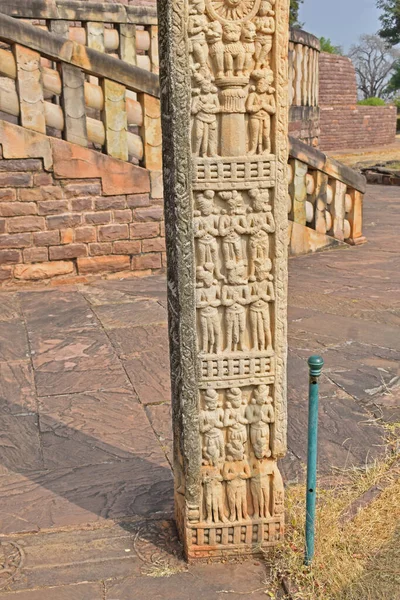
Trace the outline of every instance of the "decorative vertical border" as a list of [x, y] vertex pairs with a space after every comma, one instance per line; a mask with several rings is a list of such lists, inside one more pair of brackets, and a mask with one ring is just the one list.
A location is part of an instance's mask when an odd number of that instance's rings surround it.
[[[199, 506], [201, 494], [200, 469], [201, 465], [201, 442], [199, 432], [198, 375], [196, 336], [195, 258], [193, 224], [192, 164], [190, 134], [191, 84], [189, 66], [189, 53], [187, 28], [188, 18], [188, 0], [158, 0], [160, 63], [160, 79], [163, 143], [163, 167], [167, 253], [168, 303], [172, 390], [176, 508], [177, 512], [187, 509], [179, 505], [183, 494], [188, 508], [195, 511]], [[182, 523], [182, 515], [178, 515], [178, 522]]]

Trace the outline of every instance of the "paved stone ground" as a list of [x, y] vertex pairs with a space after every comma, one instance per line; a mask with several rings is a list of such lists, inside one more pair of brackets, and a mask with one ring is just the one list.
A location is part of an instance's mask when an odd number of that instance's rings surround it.
[[[191, 600], [223, 598], [228, 591], [231, 600], [265, 598], [264, 567], [259, 561], [188, 568], [181, 561], [172, 523], [171, 437], [167, 347], [165, 278], [161, 277], [140, 280], [104, 281], [85, 286], [40, 290], [25, 289], [0, 293], [0, 553], [8, 557], [8, 569], [0, 574], [0, 600]], [[303, 476], [306, 453], [307, 357], [314, 352], [322, 353], [327, 364], [322, 379], [319, 473], [328, 476], [334, 467], [344, 468], [363, 465], [385, 451], [385, 425], [400, 418], [400, 253], [398, 249], [398, 225], [400, 218], [400, 190], [371, 186], [366, 201], [365, 232], [370, 242], [365, 246], [292, 259], [290, 263], [289, 384], [289, 453], [282, 465], [287, 481], [295, 481]], [[177, 572], [169, 578], [153, 577]]]

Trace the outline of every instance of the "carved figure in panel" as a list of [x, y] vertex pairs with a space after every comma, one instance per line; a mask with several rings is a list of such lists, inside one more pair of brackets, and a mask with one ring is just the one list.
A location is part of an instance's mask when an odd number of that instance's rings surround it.
[[262, 351], [266, 350], [272, 353], [272, 338], [270, 312], [270, 303], [275, 301], [275, 294], [273, 281], [273, 277], [270, 272], [272, 266], [271, 259], [264, 261], [256, 262], [256, 281], [251, 284], [250, 293], [251, 298], [250, 313], [250, 324], [254, 351]]
[[207, 4], [207, 10], [212, 18], [218, 19], [223, 22], [232, 21], [241, 21], [250, 19], [255, 16], [260, 5], [260, 0], [206, 0]]
[[262, 0], [260, 7], [259, 13], [254, 22], [257, 32], [255, 43], [255, 69], [262, 69], [269, 65], [269, 55], [272, 49], [273, 35], [275, 32], [275, 13], [272, 6], [274, 2]]
[[237, 190], [218, 193], [220, 198], [228, 203], [228, 212], [223, 214], [220, 219], [219, 226], [219, 233], [222, 238], [222, 250], [225, 263], [227, 269], [231, 269], [234, 263], [246, 262], [246, 258], [244, 250], [243, 235], [248, 233], [248, 226], [245, 206], [242, 195]]
[[203, 287], [198, 287], [196, 291], [197, 295], [197, 306], [200, 320], [201, 340], [201, 351], [205, 353], [219, 353], [221, 349], [221, 328], [218, 308], [221, 304], [221, 291], [217, 281], [214, 280], [213, 273], [198, 266], [197, 271], [197, 279]]
[[255, 24], [251, 22], [246, 22], [243, 27], [242, 32], [242, 41], [245, 52], [244, 75], [249, 76], [254, 67], [255, 43], [256, 35], [257, 33]]
[[225, 46], [223, 42], [223, 29], [221, 23], [218, 21], [213, 21], [208, 26], [206, 37], [209, 48], [209, 54], [214, 72], [217, 79], [224, 77], [224, 64], [225, 66], [224, 58]]
[[251, 473], [249, 465], [244, 455], [243, 448], [239, 442], [233, 442], [227, 445], [227, 460], [224, 465], [222, 475], [224, 480], [227, 482], [226, 487], [229, 512], [229, 519], [231, 522], [245, 520], [249, 519], [247, 501], [247, 491], [246, 480], [251, 477]]
[[225, 281], [225, 277], [221, 274], [220, 267], [220, 259], [218, 255], [218, 244], [216, 238], [219, 234], [219, 215], [218, 210], [214, 208], [214, 202], [215, 192], [211, 190], [206, 190], [205, 192], [197, 194], [196, 200], [198, 209], [194, 214], [194, 236], [197, 241], [197, 248], [199, 265], [208, 271], [212, 272], [217, 279]]
[[224, 60], [225, 77], [229, 78], [235, 76], [242, 77], [246, 56], [246, 52], [241, 40], [242, 29], [239, 24], [231, 23], [227, 23], [223, 25]]
[[218, 133], [217, 114], [220, 110], [217, 88], [207, 78], [201, 78], [200, 85], [200, 89], [193, 89], [192, 107], [191, 111], [193, 118], [193, 152], [195, 156], [217, 156], [218, 138]]
[[224, 411], [219, 405], [219, 398], [216, 390], [209, 388], [204, 394], [204, 399], [205, 409], [200, 411], [199, 426], [200, 432], [203, 436], [203, 464], [208, 465], [216, 466], [220, 460], [224, 458], [224, 438], [222, 430], [224, 426]]
[[275, 417], [274, 410], [272, 405], [273, 399], [269, 394], [269, 386], [265, 385], [261, 385], [254, 390], [254, 397], [251, 402], [247, 407], [245, 413], [245, 417], [250, 425], [250, 439], [256, 458], [261, 459], [271, 457], [270, 442], [270, 424], [275, 422]]
[[243, 451], [248, 438], [247, 429], [248, 421], [245, 415], [245, 405], [246, 403], [243, 398], [242, 391], [240, 388], [231, 388], [226, 393], [227, 400], [223, 421], [224, 427], [227, 427], [227, 432], [228, 442], [232, 444], [236, 444], [238, 449], [240, 444]]
[[228, 282], [232, 283], [239, 280], [241, 283], [234, 285], [225, 285], [222, 290], [221, 304], [225, 307], [226, 352], [235, 352], [239, 350], [247, 350], [245, 341], [246, 321], [246, 306], [251, 300], [250, 291], [246, 280], [242, 279], [244, 277], [245, 269], [243, 262], [228, 270]]
[[206, 38], [206, 33], [208, 25], [208, 20], [205, 14], [205, 4], [204, 0], [191, 0], [189, 10], [188, 30], [190, 47], [190, 51], [192, 54], [194, 64], [196, 68], [207, 70], [208, 48]]
[[255, 281], [255, 268], [257, 260], [261, 264], [269, 259], [269, 234], [274, 233], [276, 228], [271, 206], [269, 203], [269, 190], [254, 189], [249, 191], [249, 195], [252, 200], [252, 211], [248, 218], [248, 227], [250, 235], [250, 281]]
[[250, 461], [251, 476], [250, 485], [254, 509], [254, 517], [263, 518], [267, 518], [271, 516], [270, 513], [270, 493], [274, 469], [274, 461], [269, 459], [259, 459], [256, 457], [252, 457]]
[[228, 520], [224, 513], [224, 499], [223, 478], [219, 467], [207, 466], [203, 466], [201, 470], [206, 517], [206, 523], [211, 524], [220, 522], [227, 523]]
[[276, 463], [274, 463], [273, 478], [273, 516], [280, 516], [284, 514], [284, 486], [282, 477], [280, 472]]
[[257, 80], [256, 86], [252, 87], [246, 103], [246, 109], [249, 116], [249, 154], [271, 154], [271, 117], [276, 113], [275, 90], [272, 85], [274, 78], [273, 73], [270, 69], [266, 71], [254, 71], [252, 77]]

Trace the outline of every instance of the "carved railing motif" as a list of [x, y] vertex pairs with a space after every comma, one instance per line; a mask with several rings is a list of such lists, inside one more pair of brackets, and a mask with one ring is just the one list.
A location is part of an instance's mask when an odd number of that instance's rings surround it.
[[88, 48], [74, 41], [66, 41], [40, 29], [16, 20], [3, 14], [0, 18], [0, 107], [3, 117], [28, 129], [102, 151], [115, 158], [139, 164], [151, 170], [161, 170], [161, 141], [158, 76], [154, 74]]
[[[292, 223], [310, 228], [320, 235], [320, 242], [324, 248], [324, 236], [328, 236], [339, 242], [345, 242], [352, 245], [358, 245], [366, 241], [362, 234], [362, 208], [363, 196], [366, 190], [366, 181], [363, 176], [319, 151], [304, 144], [298, 140], [290, 137], [289, 180], [289, 196], [288, 207], [289, 219]], [[301, 234], [300, 246], [294, 230], [292, 231], [290, 243], [292, 253], [297, 254], [314, 249], [318, 249], [318, 240], [305, 240]], [[311, 247], [306, 247], [308, 241]]]
[[144, 8], [117, 4], [69, 0], [3, 0], [0, 4], [0, 12], [17, 19], [22, 19], [27, 22], [64, 38], [75, 41], [92, 49], [107, 53], [128, 63], [155, 73], [159, 72], [157, 15], [155, 8], [149, 7]]
[[292, 29], [290, 33], [289, 52], [289, 84], [290, 106], [312, 106], [317, 107], [319, 99], [319, 65], [320, 43], [316, 37], [301, 30], [296, 29]]

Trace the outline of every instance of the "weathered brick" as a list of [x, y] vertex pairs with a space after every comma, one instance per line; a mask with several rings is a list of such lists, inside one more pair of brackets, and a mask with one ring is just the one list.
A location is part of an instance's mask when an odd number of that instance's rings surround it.
[[46, 217], [47, 226], [49, 230], [67, 228], [71, 227], [75, 227], [81, 224], [82, 218], [80, 214], [70, 213], [69, 214], [57, 215]]
[[157, 252], [165, 252], [165, 238], [155, 238], [151, 239], [144, 239], [142, 242], [142, 252], [144, 253]]
[[160, 227], [158, 223], [152, 222], [146, 223], [134, 223], [130, 225], [130, 237], [133, 239], [143, 239], [147, 238], [156, 237], [159, 235], [159, 231]]
[[4, 189], [0, 189], [0, 202], [12, 202], [16, 200], [16, 189], [5, 188]]
[[48, 231], [50, 232], [44, 231], [46, 232], [41, 232], [33, 233], [33, 242], [35, 246], [45, 246], [56, 245], [60, 243], [60, 231]]
[[74, 272], [74, 265], [72, 261], [61, 261], [55, 262], [40, 263], [28, 265], [17, 265], [14, 269], [14, 276], [16, 279], [27, 280], [37, 280], [48, 279], [55, 276], [70, 274]]
[[82, 196], [98, 196], [102, 193], [100, 181], [96, 180], [87, 180], [85, 181], [80, 181], [68, 183], [64, 186], [65, 193], [67, 198]]
[[141, 208], [135, 209], [133, 213], [134, 215], [134, 220], [139, 222], [158, 221], [162, 221], [164, 217], [164, 213], [163, 208], [160, 204], [155, 206], [151, 206], [146, 208]]
[[161, 237], [165, 237], [165, 223], [163, 220], [160, 224], [160, 235]]
[[163, 176], [162, 171], [150, 171], [151, 193], [151, 197], [155, 199], [159, 199], [163, 198]]
[[130, 254], [128, 255], [140, 254], [141, 250], [141, 241], [116, 241], [113, 245], [113, 253], [118, 254]]
[[6, 223], [5, 219], [0, 219], [0, 234], [1, 234], [5, 233], [6, 227]]
[[78, 258], [77, 263], [79, 274], [86, 274], [108, 272], [116, 272], [130, 269], [130, 256], [120, 256], [116, 255], [114, 256], [105, 256], [86, 258]]
[[37, 215], [38, 211], [36, 203], [19, 202], [15, 201], [13, 202], [8, 202], [0, 203], [0, 216], [8, 217], [19, 216], [33, 215]]
[[64, 200], [56, 200], [52, 201], [38, 202], [38, 211], [39, 215], [46, 215], [44, 216], [50, 215], [66, 213], [69, 209], [68, 205], [68, 201]]
[[87, 213], [83, 215], [84, 222], [88, 224], [98, 225], [102, 225], [107, 224], [111, 222], [111, 216], [112, 218], [111, 212], [101, 212], [97, 213]]
[[10, 250], [0, 250], [0, 265], [5, 264], [14, 264], [22, 262], [22, 254], [20, 250], [12, 249], [8, 249]]
[[99, 241], [114, 241], [124, 239], [129, 239], [129, 229], [128, 225], [124, 224], [113, 224], [111, 225], [107, 225], [99, 227], [98, 236]]
[[63, 190], [58, 186], [44, 186], [40, 187], [26, 189], [22, 189], [18, 191], [18, 196], [20, 201], [35, 201], [33, 202], [46, 201], [61, 200], [63, 197]]
[[22, 216], [18, 217], [14, 217], [7, 220], [7, 229], [9, 233], [14, 233], [31, 232], [43, 230], [45, 229], [45, 220], [43, 217], [33, 216]]
[[132, 257], [132, 269], [134, 270], [157, 269], [161, 268], [162, 263], [161, 262], [161, 253], [151, 253], [149, 254], [143, 254]]
[[64, 229], [60, 230], [60, 243], [63, 244], [69, 244], [73, 243], [74, 239], [74, 229], [70, 228], [66, 229]]
[[111, 210], [122, 209], [126, 208], [127, 204], [125, 196], [109, 196], [105, 197], [94, 198], [94, 202], [95, 210], [102, 211]]
[[147, 207], [151, 205], [151, 200], [149, 194], [136, 194], [132, 195], [128, 195], [127, 198], [127, 204], [129, 208], [132, 208]]
[[113, 211], [113, 219], [115, 223], [131, 223], [132, 221], [132, 212], [129, 208], [124, 210], [119, 210]]
[[92, 242], [96, 242], [96, 229], [93, 227], [88, 226], [86, 227], [81, 227], [76, 229], [75, 232], [75, 241], [78, 242], [87, 243]]
[[34, 186], [43, 186], [52, 185], [53, 183], [53, 178], [51, 174], [49, 173], [42, 172], [34, 175], [34, 180], [33, 182]]
[[13, 268], [9, 266], [2, 266], [4, 267], [0, 267], [0, 282], [3, 282], [11, 279], [13, 274]]
[[19, 234], [9, 235], [11, 234], [0, 235], [0, 248], [22, 248], [30, 246], [32, 243], [32, 235], [29, 233], [22, 233], [24, 234]]
[[87, 246], [84, 244], [68, 244], [70, 245], [51, 247], [49, 249], [49, 254], [50, 260], [60, 260], [69, 259], [87, 256], [88, 252]]
[[49, 259], [49, 253], [47, 247], [36, 247], [34, 248], [28, 248], [23, 251], [23, 261], [26, 263], [47, 262]]
[[92, 210], [93, 200], [91, 197], [84, 197], [80, 198], [73, 198], [71, 201], [71, 205], [72, 211], [79, 212], [90, 211]]
[[106, 243], [90, 243], [89, 246], [89, 254], [92, 256], [101, 256], [105, 255], [112, 254], [112, 245], [111, 241]]
[[14, 187], [18, 188], [23, 187], [28, 187], [32, 186], [33, 182], [33, 178], [31, 174], [27, 173], [9, 172], [0, 172], [0, 187]]
[[14, 172], [41, 171], [43, 167], [41, 159], [4, 159], [0, 161], [0, 172]]

